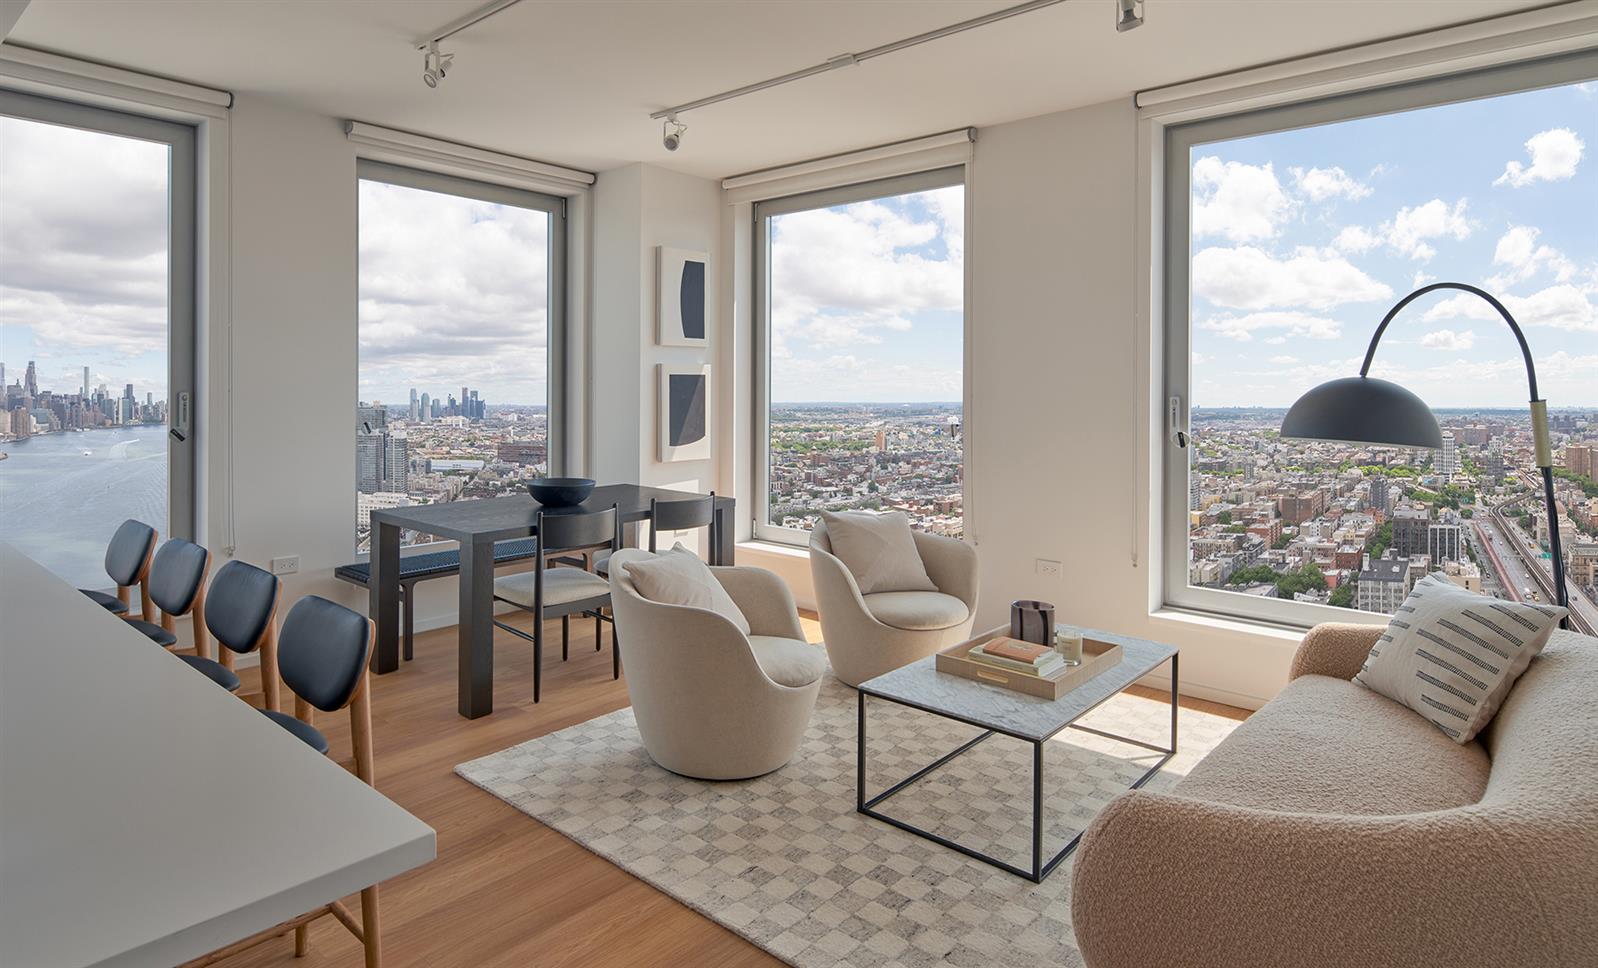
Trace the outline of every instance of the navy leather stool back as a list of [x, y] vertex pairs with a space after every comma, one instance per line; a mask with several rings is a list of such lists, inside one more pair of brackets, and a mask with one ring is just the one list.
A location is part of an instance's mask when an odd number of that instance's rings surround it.
[[149, 587], [151, 599], [166, 615], [182, 615], [188, 611], [201, 587], [208, 567], [209, 553], [205, 548], [184, 539], [171, 538], [157, 551], [150, 570]]
[[134, 585], [138, 580], [148, 558], [156, 536], [155, 530], [150, 526], [136, 520], [129, 519], [119, 526], [107, 547], [104, 563], [106, 572], [115, 585], [125, 587]]
[[271, 621], [277, 605], [280, 583], [277, 577], [264, 570], [239, 560], [233, 560], [223, 565], [212, 581], [207, 595], [204, 619], [209, 632], [227, 649], [242, 654], [251, 652], [259, 645]]
[[318, 709], [328, 712], [342, 708], [351, 699], [362, 680], [371, 647], [371, 625], [366, 617], [332, 601], [314, 595], [302, 598], [294, 605], [284, 622], [279, 636], [278, 667], [282, 679], [296, 695]]

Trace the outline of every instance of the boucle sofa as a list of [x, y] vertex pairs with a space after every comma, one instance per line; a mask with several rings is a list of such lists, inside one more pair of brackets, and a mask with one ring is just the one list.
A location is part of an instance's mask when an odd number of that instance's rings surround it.
[[1330, 624], [1309, 631], [1292, 662], [1289, 685], [1166, 793], [1133, 791], [1114, 800], [1089, 826], [1074, 859], [1072, 913], [1078, 944], [1089, 968], [1332, 966], [1339, 968], [1590, 968], [1598, 963], [1598, 639], [1557, 630], [1476, 742], [1459, 746], [1417, 714], [1350, 681], [1382, 627]]

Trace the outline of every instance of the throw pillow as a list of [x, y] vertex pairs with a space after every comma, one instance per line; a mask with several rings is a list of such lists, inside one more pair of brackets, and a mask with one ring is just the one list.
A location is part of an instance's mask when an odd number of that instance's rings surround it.
[[672, 548], [647, 560], [631, 561], [626, 564], [626, 572], [641, 596], [657, 603], [692, 607], [716, 612], [729, 620], [746, 635], [750, 634], [750, 623], [702, 559], [678, 542]]
[[1377, 640], [1355, 681], [1419, 713], [1460, 744], [1469, 742], [1491, 720], [1515, 682], [1546, 643], [1567, 609], [1559, 607], [1503, 601], [1467, 591], [1437, 572], [1420, 580]]
[[862, 595], [892, 591], [939, 591], [928, 576], [915, 544], [908, 517], [904, 512], [875, 513], [867, 512], [823, 512], [822, 517], [833, 554], [841, 560], [854, 578]]

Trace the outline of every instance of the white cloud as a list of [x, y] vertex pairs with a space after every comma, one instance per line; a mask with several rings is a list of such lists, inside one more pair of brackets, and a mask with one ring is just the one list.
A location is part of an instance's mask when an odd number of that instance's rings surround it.
[[1192, 259], [1192, 291], [1198, 296], [1224, 308], [1251, 310], [1275, 308], [1323, 310], [1337, 305], [1386, 299], [1393, 294], [1389, 286], [1378, 282], [1340, 256], [1302, 246], [1284, 260], [1251, 245], [1232, 248], [1216, 247], [1202, 250]]
[[1487, 280], [1489, 288], [1502, 289], [1529, 278], [1545, 268], [1551, 271], [1558, 282], [1569, 281], [1575, 273], [1576, 266], [1559, 251], [1550, 246], [1536, 244], [1541, 230], [1530, 226], [1512, 226], [1497, 242], [1493, 258], [1494, 264], [1506, 268]]
[[[1266, 311], [1237, 316], [1224, 316], [1205, 320], [1199, 323], [1200, 328], [1240, 342], [1252, 341], [1254, 332], [1262, 330], [1287, 330], [1293, 336], [1322, 340], [1338, 339], [1341, 335], [1341, 327], [1338, 321], [1306, 313], [1289, 311]], [[1290, 356], [1273, 359], [1273, 361], [1292, 360]]]
[[1277, 355], [1269, 358], [1269, 362], [1276, 365], [1293, 365], [1301, 362], [1299, 358], [1289, 355]]
[[1292, 203], [1278, 181], [1271, 164], [1253, 166], [1234, 161], [1224, 162], [1213, 156], [1205, 156], [1194, 163], [1192, 174], [1192, 231], [1195, 236], [1221, 235], [1232, 242], [1272, 238], [1292, 210]]
[[1315, 203], [1341, 197], [1357, 200], [1367, 197], [1372, 193], [1372, 189], [1346, 173], [1341, 167], [1335, 166], [1327, 169], [1294, 167], [1289, 169], [1298, 188]]
[[1401, 253], [1422, 261], [1427, 261], [1435, 255], [1435, 250], [1426, 240], [1448, 237], [1461, 241], [1470, 235], [1472, 226], [1465, 214], [1467, 200], [1462, 198], [1451, 206], [1439, 199], [1434, 199], [1418, 206], [1402, 208], [1390, 223], [1384, 223], [1381, 231], [1388, 245]]
[[1503, 173], [1493, 184], [1524, 187], [1538, 181], [1555, 181], [1569, 179], [1574, 175], [1583, 156], [1585, 144], [1575, 132], [1567, 128], [1556, 128], [1539, 132], [1526, 141], [1524, 146], [1531, 160], [1529, 168], [1517, 160], [1509, 160]]
[[1421, 345], [1428, 348], [1450, 351], [1461, 351], [1468, 350], [1474, 345], [1475, 335], [1473, 331], [1467, 330], [1458, 332], [1448, 329], [1441, 329], [1425, 334], [1421, 340]]
[[1438, 198], [1416, 206], [1401, 208], [1393, 219], [1383, 222], [1374, 230], [1358, 226], [1349, 226], [1342, 229], [1332, 242], [1332, 247], [1338, 251], [1351, 254], [1364, 254], [1383, 244], [1405, 256], [1427, 262], [1437, 253], [1428, 240], [1449, 237], [1458, 240], [1468, 238], [1474, 227], [1466, 214], [1468, 199], [1461, 198], [1451, 206]]
[[1363, 227], [1357, 226], [1350, 226], [1342, 229], [1333, 241], [1332, 246], [1339, 251], [1354, 254], [1362, 254], [1374, 248], [1381, 243], [1381, 238]]
[[[1557, 284], [1525, 297], [1505, 295], [1499, 299], [1522, 326], [1542, 326], [1576, 332], [1598, 332], [1598, 310], [1587, 293], [1571, 284]], [[1426, 312], [1424, 318], [1429, 321], [1459, 318], [1494, 320], [1499, 318], [1497, 312], [1486, 302], [1468, 292], [1441, 301]]]

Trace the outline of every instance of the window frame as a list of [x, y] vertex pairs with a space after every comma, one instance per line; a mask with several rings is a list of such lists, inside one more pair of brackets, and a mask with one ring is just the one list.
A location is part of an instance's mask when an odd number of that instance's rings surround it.
[[194, 540], [197, 530], [197, 435], [203, 431], [197, 394], [197, 327], [198, 137], [194, 125], [18, 91], [0, 88], [0, 115], [160, 144], [168, 146], [167, 403], [169, 432], [167, 436], [167, 518], [163, 526], [166, 536]]
[[[771, 217], [958, 186], [969, 194], [967, 164], [957, 164], [756, 201], [753, 205], [753, 293], [754, 319], [752, 400], [754, 408], [752, 454], [754, 513], [751, 534], [755, 540], [800, 547], [808, 545], [810, 531], [769, 524], [771, 364], [770, 267]], [[969, 427], [968, 411], [969, 275], [962, 271], [963, 308], [962, 345], [962, 423]], [[964, 470], [969, 452], [967, 433], [962, 444], [962, 481], [969, 479]], [[966, 502], [962, 501], [962, 514], [968, 518]]]
[[[1155, 215], [1164, 239], [1155, 249], [1164, 264], [1155, 274], [1163, 280], [1163, 401], [1179, 400], [1180, 414], [1175, 428], [1166, 423], [1160, 506], [1162, 600], [1164, 607], [1292, 628], [1307, 628], [1320, 622], [1377, 621], [1386, 616], [1327, 605], [1256, 597], [1188, 584], [1190, 449], [1176, 446], [1174, 428], [1191, 435], [1190, 255], [1191, 161], [1193, 148], [1236, 139], [1380, 116], [1578, 83], [1598, 78], [1598, 52], [1583, 51], [1243, 112], [1165, 125], [1157, 138], [1163, 150], [1163, 169], [1154, 175], [1163, 197], [1163, 212]], [[1380, 318], [1378, 309], [1371, 319], [1372, 332]]]
[[[363, 157], [356, 158], [356, 187], [365, 180], [547, 213], [551, 221], [546, 257], [548, 303], [546, 334], [546, 449], [550, 476], [561, 476], [566, 470], [564, 434], [568, 297], [567, 274], [570, 228], [567, 218], [567, 198]], [[405, 546], [404, 553], [455, 544], [451, 541], [437, 541]], [[356, 386], [360, 379], [359, 318], [357, 314], [355, 333], [356, 345]], [[357, 518], [358, 498], [351, 497], [351, 521]], [[355, 453], [354, 425], [351, 421], [351, 455]], [[360, 212], [357, 204], [357, 247], [359, 243]]]

